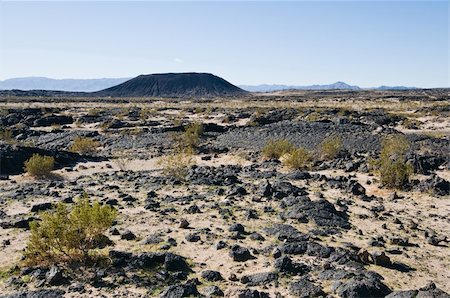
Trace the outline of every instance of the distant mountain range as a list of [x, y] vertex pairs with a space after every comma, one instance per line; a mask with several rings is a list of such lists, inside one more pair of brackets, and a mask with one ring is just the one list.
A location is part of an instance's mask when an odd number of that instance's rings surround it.
[[[22, 90], [42, 90], [80, 92], [93, 92], [102, 90], [116, 86], [132, 79], [133, 78], [112, 78], [90, 79], [54, 79], [43, 77], [25, 77], [21, 78], [14, 78], [0, 81], [0, 90], [11, 90], [15, 89]], [[325, 85], [311, 85], [307, 86], [289, 85], [271, 85], [267, 84], [257, 85], [238, 85], [242, 89], [251, 92], [266, 92], [286, 90], [359, 90], [363, 89], [358, 86], [352, 85], [342, 82], [336, 82], [336, 83]], [[402, 90], [417, 89], [413, 87], [397, 86], [379, 86], [381, 87], [369, 88], [364, 89], [381, 90]]]
[[89, 79], [54, 79], [43, 77], [25, 77], [21, 78], [14, 78], [0, 81], [0, 90], [10, 90], [14, 89], [25, 90], [48, 90], [80, 92], [90, 92], [102, 90], [122, 83], [130, 79], [131, 78], [111, 78]]
[[[306, 86], [290, 85], [270, 85], [266, 84], [258, 85], [239, 85], [239, 87], [245, 90], [252, 92], [267, 92], [287, 90], [364, 90], [358, 86], [354, 85], [350, 85], [346, 83], [342, 82], [335, 82], [337, 83], [322, 85], [310, 85]], [[394, 87], [386, 86], [379, 86], [381, 87], [369, 88], [365, 88], [363, 89], [378, 90], [403, 90], [416, 89], [415, 87], [393, 86]]]

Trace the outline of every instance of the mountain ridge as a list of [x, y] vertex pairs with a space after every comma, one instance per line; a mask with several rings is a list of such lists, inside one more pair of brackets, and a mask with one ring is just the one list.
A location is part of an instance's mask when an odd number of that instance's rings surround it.
[[[0, 82], [0, 90], [22, 90], [24, 91], [39, 90], [77, 92], [96, 92], [116, 86], [134, 78], [105, 78], [83, 79], [55, 79], [46, 77], [32, 76], [30, 77], [22, 77], [7, 79]], [[351, 85], [341, 81], [331, 84], [297, 85], [271, 84], [249, 85], [237, 85], [237, 87], [250, 92], [267, 92], [287, 90], [406, 90], [417, 89], [416, 87], [398, 86], [387, 86], [383, 85], [378, 87], [368, 88], [362, 88], [356, 85]]]

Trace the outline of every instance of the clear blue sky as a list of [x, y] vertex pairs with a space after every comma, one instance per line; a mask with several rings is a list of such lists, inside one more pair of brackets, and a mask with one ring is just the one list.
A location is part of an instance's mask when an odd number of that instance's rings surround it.
[[111, 2], [12, 2], [0, 1], [0, 79], [27, 76], [43, 76], [58, 78], [132, 77], [140, 74], [193, 71], [214, 73], [236, 84], [292, 84], [301, 85], [331, 83], [341, 81], [366, 87], [382, 85], [402, 85], [424, 87], [449, 87], [449, 1], [390, 1], [272, 2]]

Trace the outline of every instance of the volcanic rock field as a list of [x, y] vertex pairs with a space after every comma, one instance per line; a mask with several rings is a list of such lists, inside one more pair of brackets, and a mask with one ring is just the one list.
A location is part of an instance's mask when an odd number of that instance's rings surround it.
[[[122, 92], [118, 88], [89, 96], [32, 93], [22, 97], [19, 92], [3, 93], [0, 101], [0, 297], [351, 297], [450, 297], [450, 133], [449, 89], [394, 91], [289, 91], [259, 94], [242, 93], [237, 90], [230, 96], [201, 98], [196, 91], [186, 97], [171, 98], [130, 96], [118, 98], [110, 91]], [[61, 263], [29, 265], [24, 256], [30, 236], [30, 223], [55, 210], [58, 202], [70, 208], [85, 194], [92, 203], [96, 201], [117, 210], [117, 218], [103, 236], [109, 241], [94, 250], [104, 261], [86, 264]], [[410, 145], [405, 157], [412, 170], [409, 180], [400, 188], [387, 187], [372, 162], [379, 158], [383, 140], [393, 136], [405, 138]], [[182, 176], [168, 174], [164, 160], [176, 151], [180, 138], [194, 122], [202, 127], [188, 165], [182, 169]], [[268, 158], [264, 153], [265, 146], [272, 140], [285, 140], [308, 151], [312, 157], [307, 166], [294, 169], [287, 167], [282, 158]], [[35, 178], [24, 170], [24, 163], [35, 154], [53, 157], [55, 162], [51, 177]], [[342, 143], [338, 154], [329, 159], [319, 158], [320, 146], [329, 137], [338, 137]], [[98, 146], [91, 152], [73, 152], [72, 146], [79, 137], [94, 141]], [[171, 166], [179, 167], [183, 160], [172, 160]]]

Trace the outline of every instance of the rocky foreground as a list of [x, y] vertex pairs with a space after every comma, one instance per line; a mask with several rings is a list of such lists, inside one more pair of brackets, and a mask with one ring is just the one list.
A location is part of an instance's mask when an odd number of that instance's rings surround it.
[[[8, 99], [1, 112], [0, 175], [0, 297], [365, 297], [450, 297], [450, 189], [450, 107], [447, 91], [410, 93], [395, 92], [304, 93], [300, 96], [282, 95], [242, 100], [191, 102], [160, 101], [120, 103], [49, 101], [24, 104], [24, 98]], [[88, 266], [72, 266], [65, 264], [24, 266], [23, 254], [29, 235], [29, 223], [40, 218], [41, 212], [52, 210], [57, 202], [72, 205], [85, 191], [91, 200], [97, 200], [118, 210], [118, 218], [106, 235], [109, 241], [98, 250], [109, 262]], [[410, 181], [401, 191], [384, 187], [370, 163], [378, 156], [382, 138], [394, 134], [403, 134], [412, 145], [406, 160], [415, 169]], [[321, 142], [330, 135], [341, 137], [343, 147], [339, 155], [330, 160], [314, 160], [309, 168], [289, 171], [279, 160], [263, 158], [261, 150], [270, 139], [285, 139], [314, 153]], [[203, 130], [193, 162], [182, 179], [164, 174], [159, 158], [170, 154], [176, 144], [176, 135], [183, 132], [186, 124], [202, 122]], [[35, 179], [23, 172], [23, 163], [35, 153], [55, 157], [55, 170], [51, 179]], [[75, 138], [80, 136], [98, 141], [100, 146], [95, 153], [80, 154], [69, 152]]]

